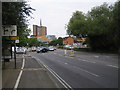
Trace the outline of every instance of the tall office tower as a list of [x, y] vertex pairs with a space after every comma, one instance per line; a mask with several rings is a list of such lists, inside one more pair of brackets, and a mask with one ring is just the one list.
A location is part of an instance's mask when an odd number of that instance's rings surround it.
[[33, 35], [36, 36], [37, 36], [38, 26], [37, 25], [33, 25]]
[[38, 36], [43, 36], [47, 35], [47, 27], [43, 26], [42, 27], [42, 23], [40, 19], [40, 25], [41, 26], [33, 25], [33, 35]]

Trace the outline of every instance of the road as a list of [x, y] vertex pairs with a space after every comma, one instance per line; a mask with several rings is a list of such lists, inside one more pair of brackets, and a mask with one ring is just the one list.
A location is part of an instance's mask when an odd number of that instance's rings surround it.
[[[77, 88], [118, 88], [118, 56], [116, 55], [109, 55], [92, 53], [80, 52], [75, 52], [75, 56], [69, 56], [64, 54], [64, 50], [59, 49], [55, 51], [51, 51], [46, 53], [42, 53], [30, 52], [31, 56], [35, 58], [47, 68], [52, 73], [59, 77], [64, 83], [62, 84], [67, 84], [68, 87]], [[68, 54], [71, 51], [67, 51]]]

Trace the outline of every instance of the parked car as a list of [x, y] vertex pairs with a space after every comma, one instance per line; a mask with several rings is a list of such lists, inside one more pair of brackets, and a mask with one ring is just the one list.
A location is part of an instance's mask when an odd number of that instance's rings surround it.
[[51, 46], [49, 47], [48, 48], [49, 51], [54, 51], [55, 49], [55, 48]]
[[65, 45], [64, 48], [70, 50], [72, 50], [74, 47], [71, 45]]
[[16, 53], [19, 54], [26, 54], [26, 49], [21, 47], [19, 47], [16, 49]]
[[31, 48], [32, 52], [36, 51], [36, 47], [34, 46], [32, 47]]
[[39, 47], [36, 49], [37, 53], [41, 53], [39, 52], [44, 53], [48, 51], [49, 50], [45, 47]]

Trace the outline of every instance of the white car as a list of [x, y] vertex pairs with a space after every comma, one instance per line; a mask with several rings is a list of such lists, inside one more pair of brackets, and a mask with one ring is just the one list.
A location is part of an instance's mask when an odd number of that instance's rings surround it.
[[16, 49], [16, 53], [19, 54], [26, 54], [26, 49], [21, 47], [20, 47]]
[[55, 48], [51, 46], [49, 47], [48, 48], [49, 51], [54, 51], [55, 49]]

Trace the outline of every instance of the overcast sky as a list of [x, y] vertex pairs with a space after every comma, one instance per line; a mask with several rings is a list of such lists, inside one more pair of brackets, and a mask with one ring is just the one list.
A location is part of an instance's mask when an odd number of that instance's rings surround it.
[[115, 3], [118, 0], [29, 0], [29, 2], [27, 3], [29, 3], [31, 7], [35, 9], [35, 11], [33, 11], [32, 17], [34, 17], [34, 19], [32, 19], [28, 22], [30, 23], [29, 29], [30, 27], [32, 31], [33, 29], [33, 24], [38, 25], [40, 25], [40, 18], [42, 21], [42, 25], [47, 27], [47, 34], [50, 35], [56, 35], [56, 37], [65, 37], [67, 35], [65, 27], [66, 23], [67, 25], [73, 13], [74, 12], [78, 10], [79, 11], [83, 11], [81, 12], [86, 13], [92, 9], [93, 7], [98, 6], [99, 6], [105, 2], [106, 2], [110, 5]]

